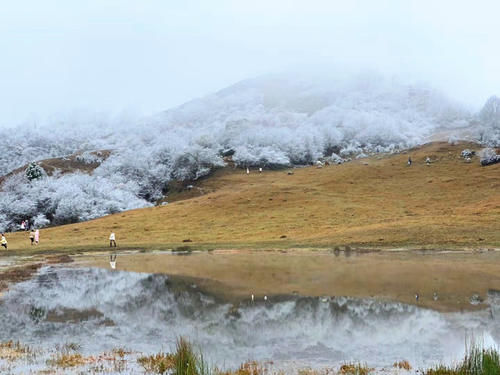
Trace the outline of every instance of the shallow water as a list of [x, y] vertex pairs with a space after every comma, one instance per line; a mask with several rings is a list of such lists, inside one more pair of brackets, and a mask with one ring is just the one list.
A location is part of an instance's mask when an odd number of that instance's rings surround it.
[[92, 268], [70, 268], [55, 266], [42, 268], [32, 280], [13, 285], [0, 301], [0, 341], [15, 340], [41, 348], [52, 348], [59, 344], [70, 342], [80, 344], [83, 354], [93, 354], [121, 347], [138, 352], [151, 353], [174, 348], [177, 337], [184, 336], [200, 348], [211, 362], [223, 367], [234, 367], [247, 360], [273, 360], [277, 366], [337, 366], [346, 361], [360, 361], [376, 368], [390, 367], [395, 361], [406, 359], [416, 368], [426, 367], [438, 362], [449, 362], [463, 356], [465, 339], [474, 336], [489, 346], [500, 344], [500, 299], [493, 291], [489, 297], [490, 307], [481, 311], [462, 313], [442, 313], [405, 304], [358, 298], [283, 297], [278, 300], [272, 297], [265, 301], [243, 301], [236, 306], [218, 301], [213, 297], [200, 292], [196, 286], [177, 282], [165, 275], [139, 273]]

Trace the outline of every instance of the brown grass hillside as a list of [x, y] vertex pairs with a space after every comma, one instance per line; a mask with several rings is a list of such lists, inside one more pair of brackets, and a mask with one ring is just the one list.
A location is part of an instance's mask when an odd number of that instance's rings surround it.
[[[82, 152], [78, 152], [68, 156], [41, 160], [37, 162], [45, 171], [50, 176], [57, 172], [62, 175], [74, 173], [78, 172], [90, 174], [101, 164], [97, 162], [93, 163], [86, 163], [78, 159]], [[12, 176], [20, 173], [24, 174], [29, 164], [27, 164], [14, 170], [5, 175], [0, 177], [0, 187], [5, 180]], [[103, 160], [107, 159], [111, 154], [111, 150], [101, 150], [92, 152], [90, 153], [98, 156]]]
[[[444, 143], [432, 143], [403, 154], [375, 156], [340, 165], [333, 165], [320, 169], [313, 167], [295, 169], [292, 176], [283, 171], [266, 171], [261, 174], [253, 170], [249, 176], [241, 170], [229, 168], [221, 169], [196, 185], [205, 195], [156, 207], [129, 211], [87, 222], [41, 230], [41, 243], [37, 250], [61, 249], [105, 249], [110, 231], [115, 231], [119, 248], [169, 248], [186, 245], [196, 248], [251, 247], [255, 248], [299, 246], [318, 247], [351, 244], [366, 246], [485, 247], [500, 246], [500, 164], [484, 167], [480, 166], [477, 157], [467, 164], [460, 156], [460, 151], [466, 147], [478, 150], [481, 146], [469, 144], [451, 145]], [[15, 233], [8, 236], [10, 249], [29, 249], [26, 233]], [[410, 168], [406, 162], [410, 154], [414, 163]], [[429, 167], [424, 161], [427, 155], [433, 160]]]

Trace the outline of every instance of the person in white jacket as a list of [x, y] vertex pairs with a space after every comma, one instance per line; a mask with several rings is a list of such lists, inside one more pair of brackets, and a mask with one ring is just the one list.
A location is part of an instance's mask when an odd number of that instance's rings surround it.
[[110, 237], [109, 235], [110, 247], [116, 247], [115, 234], [114, 232], [111, 232]]

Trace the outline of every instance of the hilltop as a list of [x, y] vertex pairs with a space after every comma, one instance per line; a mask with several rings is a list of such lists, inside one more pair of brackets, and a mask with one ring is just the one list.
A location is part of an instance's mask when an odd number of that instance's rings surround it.
[[[481, 168], [477, 156], [468, 164], [459, 155], [464, 148], [481, 149], [475, 144], [431, 143], [399, 154], [381, 154], [339, 165], [332, 165], [320, 168], [314, 166], [294, 169], [290, 176], [286, 171], [265, 171], [261, 174], [254, 170], [248, 175], [242, 170], [225, 167], [200, 180], [187, 194], [194, 197], [182, 200], [182, 195], [177, 196], [178, 201], [166, 205], [127, 211], [82, 223], [42, 229], [41, 244], [36, 250], [106, 250], [109, 231], [116, 232], [119, 249], [163, 249], [187, 246], [194, 248], [234, 248], [333, 247], [338, 245], [397, 247], [460, 248], [500, 247], [500, 164]], [[30, 250], [26, 233], [9, 234], [9, 248], [13, 250]], [[413, 166], [407, 167], [408, 155], [413, 158]], [[428, 155], [433, 162], [428, 166], [424, 161]]]

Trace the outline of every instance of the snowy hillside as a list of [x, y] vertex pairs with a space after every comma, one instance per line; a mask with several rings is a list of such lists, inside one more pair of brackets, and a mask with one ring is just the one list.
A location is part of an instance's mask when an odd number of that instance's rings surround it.
[[223, 155], [231, 152], [234, 161], [241, 166], [275, 167], [310, 163], [334, 153], [344, 157], [383, 151], [393, 152], [427, 142], [434, 134], [466, 131], [473, 138], [492, 145], [500, 144], [498, 99], [492, 98], [479, 115], [472, 114], [459, 104], [430, 88], [420, 85], [407, 85], [373, 76], [323, 81], [318, 80], [272, 76], [243, 81], [216, 93], [146, 119], [121, 121], [107, 121], [101, 118], [71, 118], [55, 123], [25, 126], [5, 131], [5, 140], [0, 161], [0, 172], [4, 174], [31, 161], [67, 155], [77, 151], [110, 149], [113, 153], [95, 169], [91, 175], [83, 173], [47, 176], [29, 181], [22, 172], [3, 183], [0, 195], [0, 227], [13, 230], [21, 220], [30, 219], [38, 226], [86, 220], [111, 213], [152, 204], [167, 192], [169, 180], [194, 180], [223, 165]]

